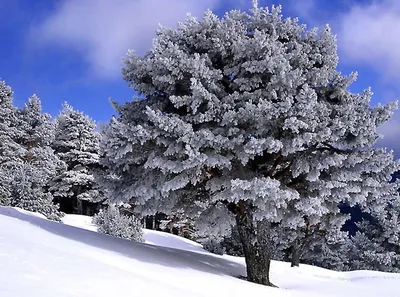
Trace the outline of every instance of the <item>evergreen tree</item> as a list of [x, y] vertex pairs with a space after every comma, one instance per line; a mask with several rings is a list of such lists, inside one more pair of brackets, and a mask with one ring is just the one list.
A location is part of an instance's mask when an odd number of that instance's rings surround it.
[[247, 265], [247, 277], [249, 281], [272, 286], [269, 277], [270, 261], [274, 255], [278, 240], [285, 238], [273, 230], [280, 230], [286, 234], [292, 229], [296, 241], [301, 243], [300, 231], [312, 226], [322, 225], [325, 230], [334, 234], [337, 227], [328, 216], [339, 213], [339, 203], [364, 206], [373, 200], [379, 208], [396, 195], [394, 188], [387, 183], [391, 173], [399, 168], [387, 150], [371, 148], [379, 137], [375, 129], [392, 115], [395, 105], [370, 107], [371, 91], [367, 90], [360, 94], [350, 93], [349, 88], [356, 75], [344, 76], [335, 69], [338, 61], [335, 38], [328, 29], [308, 31], [294, 19], [284, 19], [279, 6], [270, 10], [257, 7], [256, 2], [250, 13], [231, 11], [221, 19], [208, 11], [201, 22], [191, 17], [176, 29], [160, 28], [151, 50], [142, 58], [130, 51], [123, 70], [124, 77], [143, 98], [116, 107], [120, 117], [113, 118], [106, 130], [102, 147], [104, 154], [103, 164], [109, 169], [107, 196], [110, 202], [122, 201], [136, 204], [135, 211], [172, 213], [183, 208], [186, 215], [197, 219], [198, 225], [229, 233], [232, 224], [236, 224]]
[[305, 263], [339, 271], [348, 270], [376, 270], [390, 272], [399, 272], [400, 258], [400, 201], [396, 195], [393, 195], [391, 200], [382, 205], [377, 201], [370, 199], [363, 209], [358, 207], [354, 209], [353, 213], [357, 218], [348, 219], [356, 226], [356, 231], [348, 232], [339, 231], [340, 226], [345, 229], [342, 223], [339, 222], [335, 230], [337, 234], [322, 234], [324, 236], [314, 237], [308, 249], [303, 257]]
[[365, 218], [361, 222], [357, 224], [358, 230], [354, 237], [353, 235], [343, 248], [347, 250], [348, 256], [351, 260], [347, 264], [347, 269], [352, 270], [375, 270], [391, 272], [400, 272], [400, 200], [393, 199], [383, 210], [375, 207], [371, 209], [370, 216]]
[[61, 204], [61, 208], [64, 212], [92, 215], [98, 210], [98, 202], [103, 201], [103, 196], [95, 177], [96, 172], [100, 170], [99, 161], [99, 150], [100, 134], [96, 130], [96, 125], [94, 121], [82, 112], [75, 110], [65, 102], [62, 110], [55, 120], [56, 129], [54, 141], [52, 145], [58, 157], [66, 163], [67, 170], [63, 172], [54, 179], [52, 185], [51, 190], [56, 199]]
[[[305, 240], [302, 247], [300, 257], [303, 263], [338, 271], [348, 270], [348, 264], [351, 258], [348, 247], [351, 240], [347, 232], [340, 231], [340, 225], [337, 229], [331, 227], [333, 230], [320, 230], [320, 232], [312, 232]], [[290, 258], [293, 267], [293, 259]], [[339, 225], [342, 222], [338, 221]]]
[[9, 175], [7, 172], [11, 162], [15, 159], [19, 146], [14, 139], [17, 134], [16, 123], [16, 109], [13, 104], [13, 93], [11, 89], [4, 81], [0, 81], [0, 205], [10, 205], [11, 201], [9, 183], [11, 180]]
[[19, 207], [29, 211], [38, 212], [50, 219], [57, 220], [62, 216], [57, 207], [53, 202], [53, 197], [48, 191], [48, 187], [49, 183], [63, 166], [62, 162], [55, 156], [54, 152], [50, 146], [54, 137], [54, 129], [50, 119], [50, 115], [42, 112], [41, 102], [36, 95], [29, 98], [28, 102], [22, 109], [18, 111], [18, 134], [15, 141], [20, 145], [20, 149], [16, 155], [17, 159], [13, 162], [9, 168], [8, 173], [11, 178], [10, 186], [11, 192], [11, 206]]

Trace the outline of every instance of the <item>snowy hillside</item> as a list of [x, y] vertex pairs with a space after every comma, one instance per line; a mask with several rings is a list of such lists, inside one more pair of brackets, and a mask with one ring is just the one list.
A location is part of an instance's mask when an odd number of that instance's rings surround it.
[[63, 224], [51, 222], [38, 215], [17, 209], [0, 207], [0, 293], [1, 297], [91, 296], [172, 296], [176, 297], [217, 296], [270, 296], [274, 297], [291, 296], [353, 296], [374, 297], [378, 295], [388, 297], [400, 297], [400, 275], [375, 272], [362, 272], [340, 273], [303, 265], [299, 268], [291, 269], [287, 263], [274, 262], [272, 268], [272, 280], [280, 289], [260, 286], [243, 281], [234, 276], [245, 274], [244, 259], [226, 256], [222, 257], [205, 253], [198, 244], [172, 235], [150, 231], [145, 233], [148, 244], [134, 243], [75, 227], [66, 224], [95, 229], [90, 223], [90, 218], [75, 216], [68, 216]]
[[[144, 237], [147, 244], [185, 250], [189, 251], [193, 251], [205, 253], [210, 254], [204, 250], [200, 244], [184, 238], [166, 233], [152, 230], [144, 229]], [[97, 227], [92, 223], [92, 217], [81, 215], [70, 214], [66, 214], [62, 219], [63, 223], [72, 226], [85, 229], [92, 231], [96, 231]]]

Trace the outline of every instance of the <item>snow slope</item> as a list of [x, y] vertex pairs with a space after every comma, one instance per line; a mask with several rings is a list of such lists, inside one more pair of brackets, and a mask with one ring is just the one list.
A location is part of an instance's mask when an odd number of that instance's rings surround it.
[[[146, 232], [146, 239], [153, 244], [135, 243], [67, 225], [67, 223], [94, 230], [88, 217], [83, 225], [81, 217], [67, 218], [64, 224], [50, 222], [40, 216], [17, 209], [0, 207], [0, 297], [93, 296], [172, 296], [176, 297], [219, 296], [270, 296], [274, 297], [293, 296], [353, 296], [374, 297], [379, 294], [386, 297], [400, 297], [400, 274], [358, 271], [349, 273], [340, 273], [304, 265], [293, 270], [287, 263], [274, 262], [272, 266], [272, 281], [281, 288], [268, 288], [243, 281], [235, 277], [245, 273], [243, 258], [210, 255], [197, 244], [172, 235], [155, 232]], [[161, 244], [171, 247], [157, 246]]]
[[[172, 235], [168, 233], [155, 231], [153, 230], [143, 229], [145, 241], [148, 244], [159, 246], [168, 247], [178, 249], [207, 253], [202, 247], [201, 244], [192, 241], [178, 236]], [[93, 231], [97, 231], [97, 227], [92, 223], [92, 217], [82, 215], [66, 214], [62, 219], [63, 223], [72, 226], [84, 229]]]

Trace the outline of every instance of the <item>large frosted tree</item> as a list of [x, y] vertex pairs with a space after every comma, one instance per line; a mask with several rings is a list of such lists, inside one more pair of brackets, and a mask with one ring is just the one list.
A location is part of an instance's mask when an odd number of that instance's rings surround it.
[[75, 110], [68, 104], [64, 102], [62, 112], [55, 118], [55, 138], [52, 145], [58, 157], [66, 163], [67, 169], [55, 178], [52, 185], [51, 190], [59, 203], [63, 211], [91, 215], [97, 210], [97, 203], [104, 199], [99, 186], [95, 178], [96, 172], [100, 170], [99, 161], [99, 149], [100, 133], [96, 131], [96, 125], [94, 121], [82, 112]]
[[349, 88], [356, 75], [345, 76], [336, 70], [338, 61], [336, 40], [328, 27], [318, 30], [308, 30], [295, 19], [282, 17], [280, 7], [260, 8], [255, 4], [249, 13], [231, 10], [222, 19], [207, 11], [201, 21], [191, 17], [174, 29], [160, 28], [152, 48], [143, 58], [130, 51], [123, 70], [124, 79], [141, 95], [136, 100], [116, 107], [119, 116], [114, 118], [106, 129], [102, 149], [105, 155], [102, 162], [109, 168], [108, 189], [109, 201], [134, 203], [136, 211], [147, 213], [158, 211], [169, 213], [183, 208], [187, 215], [197, 219], [199, 228], [215, 228], [222, 232], [231, 229], [231, 224], [236, 224], [246, 261], [248, 281], [272, 286], [269, 277], [270, 262], [279, 236], [276, 227], [285, 232], [290, 229], [302, 241], [301, 229], [320, 224], [329, 229], [329, 214], [337, 215], [339, 203], [366, 205], [372, 198], [381, 208], [395, 193], [394, 188], [387, 183], [391, 174], [397, 167], [390, 152], [372, 147], [378, 138], [376, 127], [389, 119], [396, 105], [370, 107], [371, 91], [367, 90], [359, 94], [350, 93]]

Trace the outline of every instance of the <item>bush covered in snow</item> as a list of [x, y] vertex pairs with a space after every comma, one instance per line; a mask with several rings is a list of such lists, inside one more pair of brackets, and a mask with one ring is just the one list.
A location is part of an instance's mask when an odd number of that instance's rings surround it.
[[144, 241], [143, 237], [143, 233], [140, 222], [135, 216], [131, 216], [123, 214], [121, 214], [118, 208], [114, 206], [109, 206], [106, 210], [102, 210], [97, 214], [93, 218], [93, 223], [98, 226], [98, 231], [102, 233], [117, 237], [128, 239], [135, 241], [142, 242]]

